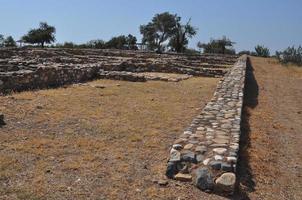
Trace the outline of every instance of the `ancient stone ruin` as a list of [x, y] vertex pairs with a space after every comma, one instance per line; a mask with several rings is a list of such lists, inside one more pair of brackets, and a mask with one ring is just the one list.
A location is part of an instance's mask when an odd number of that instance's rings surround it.
[[134, 81], [145, 81], [145, 79], [158, 79], [154, 77], [147, 76], [144, 72], [152, 72], [175, 73], [198, 76], [221, 77], [229, 70], [237, 58], [236, 56], [198, 55], [159, 54], [142, 52], [110, 50], [92, 50], [70, 49], [15, 49], [11, 50], [0, 50], [0, 92], [19, 91], [28, 89], [52, 87], [100, 78], [116, 79]]
[[244, 90], [246, 66], [247, 58], [243, 55], [235, 64], [219, 83], [212, 99], [203, 109], [201, 113], [194, 119], [191, 124], [180, 136], [174, 143], [170, 151], [170, 156], [167, 168], [166, 175], [170, 178], [183, 181], [193, 181], [196, 186], [202, 190], [207, 191], [212, 191], [229, 194], [233, 193], [236, 180], [236, 168], [238, 157], [240, 133], [241, 114], [242, 110]]
[[[201, 55], [159, 54], [135, 51], [72, 49], [1, 49], [0, 54], [0, 93], [4, 94], [9, 92], [52, 87], [82, 82], [95, 79], [110, 79], [130, 81], [145, 81], [152, 80], [171, 81], [175, 82], [187, 79], [193, 76], [222, 77], [212, 99], [203, 109], [201, 113], [194, 119], [190, 125], [171, 146], [166, 173], [167, 177], [182, 181], [192, 181], [200, 190], [227, 193], [233, 193], [236, 179], [236, 168], [238, 157], [241, 116], [247, 57], [243, 57], [209, 54]], [[164, 73], [182, 74], [176, 77], [168, 77]], [[0, 113], [0, 123], [4, 121], [4, 116]]]

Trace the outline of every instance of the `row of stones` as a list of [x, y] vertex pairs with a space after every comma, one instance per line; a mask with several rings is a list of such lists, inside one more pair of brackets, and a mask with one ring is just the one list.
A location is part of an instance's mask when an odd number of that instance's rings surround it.
[[100, 70], [98, 74], [99, 74], [98, 77], [100, 78], [118, 80], [123, 80], [137, 82], [144, 82], [148, 80], [157, 80], [171, 82], [177, 82], [188, 79], [193, 76], [191, 75], [181, 75], [172, 77], [166, 76], [162, 74], [142, 73], [138, 73], [123, 71], [110, 71]]
[[193, 120], [191, 124], [184, 132], [174, 143], [171, 149], [166, 173], [167, 177], [179, 180], [185, 180], [190, 181], [193, 179], [196, 186], [201, 189], [207, 191], [220, 191], [226, 193], [233, 193], [236, 179], [235, 173], [238, 156], [240, 133], [241, 112], [243, 103], [244, 88], [247, 57], [244, 56], [239, 58], [235, 64], [219, 83], [212, 99], [203, 109], [201, 113]]
[[[158, 65], [138, 66], [132, 65], [128, 63], [125, 63], [113, 65], [108, 65], [101, 63], [85, 64], [78, 64], [74, 65], [70, 64], [54, 64], [51, 66], [44, 66], [43, 64], [39, 64], [35, 70], [23, 70], [8, 72], [0, 72], [0, 92], [18, 91], [36, 88], [44, 88], [85, 81], [100, 77], [110, 78], [118, 77], [123, 80], [140, 81], [146, 81], [143, 79], [156, 79], [156, 77], [145, 77], [135, 72], [167, 72], [201, 76], [208, 76], [213, 77], [222, 76], [226, 71], [218, 69], [217, 70], [207, 69], [192, 69], [184, 67], [178, 67], [172, 64], [171, 67]], [[166, 79], [168, 81], [180, 81], [177, 79], [170, 79]], [[102, 69], [109, 72], [99, 73]], [[165, 80], [165, 78], [160, 79]]]
[[[33, 64], [49, 62], [60, 63], [72, 63], [74, 64], [79, 63], [84, 64], [90, 63], [94, 63], [101, 60], [108, 61], [117, 60], [126, 60], [130, 59], [134, 61], [144, 62], [148, 61], [163, 62], [169, 62], [175, 63], [184, 64], [188, 66], [198, 66], [204, 63], [215, 65], [231, 65], [236, 61], [237, 55], [206, 54], [198, 55], [199, 54], [192, 55], [178, 54], [168, 53], [158, 54], [150, 52], [134, 51], [112, 50], [79, 49], [48, 49], [26, 48], [24, 49], [0, 49], [0, 64], [7, 64], [7, 61], [12, 64], [19, 64], [21, 63], [26, 64], [30, 63]], [[30, 62], [23, 62], [28, 61]]]

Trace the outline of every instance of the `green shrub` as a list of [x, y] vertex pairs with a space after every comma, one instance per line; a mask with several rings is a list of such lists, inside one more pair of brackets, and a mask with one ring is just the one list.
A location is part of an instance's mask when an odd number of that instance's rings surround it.
[[233, 46], [235, 43], [231, 41], [231, 40], [224, 36], [222, 38], [218, 39], [210, 39], [212, 40], [208, 43], [204, 43], [198, 42], [197, 47], [204, 50], [202, 51], [205, 53], [209, 53], [226, 54], [232, 54], [232, 55], [236, 53], [234, 49], [233, 50]]
[[251, 55], [251, 52], [246, 50], [242, 50], [244, 51], [241, 51], [237, 54], [240, 55]]
[[257, 45], [255, 48], [256, 56], [261, 57], [270, 57], [270, 50], [268, 48], [261, 45]]
[[276, 55], [276, 56], [281, 63], [293, 63], [301, 66], [302, 64], [302, 47], [300, 46], [297, 48], [296, 49], [293, 45], [292, 47], [289, 47], [283, 51], [279, 52], [277, 50]]

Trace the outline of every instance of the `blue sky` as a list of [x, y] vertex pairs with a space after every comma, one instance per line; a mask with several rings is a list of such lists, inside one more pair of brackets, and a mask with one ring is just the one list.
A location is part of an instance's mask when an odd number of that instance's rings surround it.
[[78, 43], [85, 42], [92, 39], [101, 39], [108, 40], [113, 36], [130, 33], [137, 36], [140, 40], [139, 25], [144, 24], [151, 20], [154, 14], [167, 11], [172, 13], [176, 13], [181, 16], [184, 22], [191, 17], [193, 25], [199, 29], [198, 33], [190, 42], [190, 47], [195, 47], [198, 41], [206, 42], [213, 38], [220, 37], [225, 35], [237, 43], [235, 46], [236, 50], [252, 50], [256, 44], [262, 44], [270, 48], [273, 53], [276, 50], [283, 49], [290, 45], [302, 45], [302, 0], [193, 0], [0, 0], [0, 34], [11, 35], [17, 40], [31, 28], [36, 27], [40, 21], [47, 21], [50, 25], [54, 25], [57, 29], [56, 37], [58, 42], [71, 41]]

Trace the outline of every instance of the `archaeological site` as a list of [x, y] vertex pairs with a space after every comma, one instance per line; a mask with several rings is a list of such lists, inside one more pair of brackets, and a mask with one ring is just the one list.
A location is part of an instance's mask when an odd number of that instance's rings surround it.
[[25, 198], [34, 196], [39, 199], [44, 195], [51, 199], [69, 198], [71, 193], [77, 198], [89, 195], [93, 200], [100, 191], [104, 198], [128, 198], [132, 199], [173, 198], [175, 188], [184, 196], [188, 191], [193, 199], [201, 195], [208, 195], [209, 199], [223, 198], [240, 195], [238, 183], [243, 178], [251, 179], [242, 174], [246, 167], [246, 158], [241, 157], [246, 151], [240, 148], [246, 148], [247, 131], [244, 127], [246, 122], [244, 107], [247, 92], [250, 88], [252, 71], [251, 58], [244, 56], [213, 54], [192, 55], [168, 53], [159, 54], [150, 52], [123, 50], [15, 48], [0, 50], [0, 71], [1, 111], [0, 115], [1, 131], [1, 192], [8, 195], [15, 194]]
[[72, 1], [30, 0], [24, 1], [10, 0], [1, 2], [0, 23], [0, 200], [302, 200], [302, 28], [302, 0], [278, 1], [269, 0], [237, 1], [200, 1], [102, 0]]

